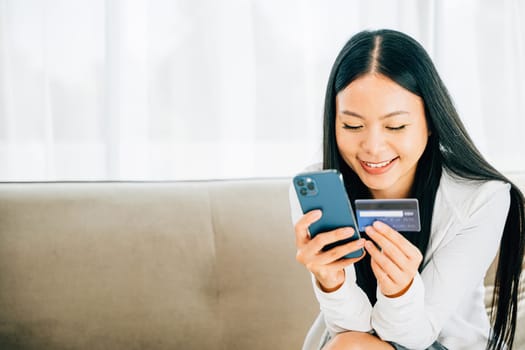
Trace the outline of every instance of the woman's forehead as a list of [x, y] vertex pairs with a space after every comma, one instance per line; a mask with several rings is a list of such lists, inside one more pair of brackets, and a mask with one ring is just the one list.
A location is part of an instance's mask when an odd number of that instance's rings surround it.
[[423, 101], [420, 97], [407, 90], [389, 78], [379, 74], [368, 74], [355, 80], [342, 90], [336, 96], [336, 108], [338, 112], [347, 111], [360, 115], [364, 117], [368, 115], [381, 116], [389, 115], [395, 111], [399, 111], [418, 112], [423, 111]]

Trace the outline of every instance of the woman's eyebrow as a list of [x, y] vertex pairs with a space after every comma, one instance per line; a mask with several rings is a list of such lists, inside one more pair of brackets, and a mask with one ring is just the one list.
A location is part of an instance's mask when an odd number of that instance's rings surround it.
[[[396, 111], [394, 111], [389, 113], [385, 115], [380, 117], [380, 119], [384, 119], [398, 115], [405, 114], [410, 114], [408, 111], [400, 110]], [[347, 110], [342, 110], [341, 113], [346, 115], [356, 117], [362, 119], [366, 119], [363, 116], [355, 112]]]

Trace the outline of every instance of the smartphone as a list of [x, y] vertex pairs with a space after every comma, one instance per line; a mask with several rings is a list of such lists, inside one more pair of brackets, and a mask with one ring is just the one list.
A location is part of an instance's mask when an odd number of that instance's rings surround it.
[[[333, 230], [342, 227], [352, 227], [354, 230], [354, 235], [350, 238], [332, 243], [324, 247], [323, 252], [336, 246], [341, 245], [360, 238], [359, 231], [356, 224], [356, 219], [345, 189], [342, 176], [337, 170], [333, 169], [325, 170], [303, 173], [296, 175], [293, 179], [293, 183], [303, 214], [315, 209], [320, 209], [322, 212], [322, 217], [316, 222], [309, 226], [309, 230], [312, 238], [317, 234]], [[359, 257], [364, 253], [362, 248], [344, 256], [344, 258], [355, 258]]]

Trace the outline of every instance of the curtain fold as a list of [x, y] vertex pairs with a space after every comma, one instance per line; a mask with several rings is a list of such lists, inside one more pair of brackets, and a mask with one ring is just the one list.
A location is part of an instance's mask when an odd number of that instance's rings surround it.
[[0, 181], [69, 180], [124, 180], [199, 179], [278, 176], [291, 176], [308, 164], [322, 159], [322, 110], [326, 84], [331, 66], [340, 48], [351, 35], [362, 29], [392, 28], [403, 31], [420, 41], [432, 57], [453, 97], [464, 123], [483, 154], [502, 172], [525, 171], [525, 158], [520, 141], [525, 129], [525, 27], [525, 3], [518, 0], [490, 1], [381, 0], [293, 1], [226, 0], [222, 1], [122, 0], [0, 0]]

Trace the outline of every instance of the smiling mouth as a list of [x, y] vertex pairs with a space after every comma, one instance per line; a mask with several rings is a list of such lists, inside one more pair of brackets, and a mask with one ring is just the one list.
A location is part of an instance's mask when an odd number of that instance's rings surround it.
[[389, 165], [391, 163], [399, 157], [397, 157], [390, 160], [378, 163], [374, 163], [363, 161], [362, 162], [367, 166], [371, 168], [376, 168], [376, 169], [385, 167]]

